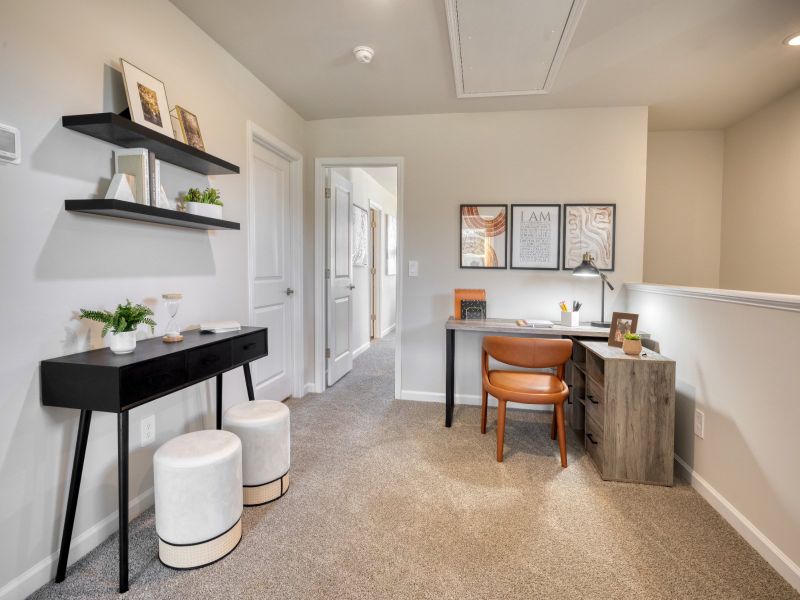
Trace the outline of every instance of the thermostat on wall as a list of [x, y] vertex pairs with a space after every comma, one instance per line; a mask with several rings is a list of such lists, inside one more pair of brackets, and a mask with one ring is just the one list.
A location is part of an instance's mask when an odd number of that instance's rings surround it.
[[0, 162], [4, 162], [12, 164], [19, 164], [21, 161], [21, 151], [20, 134], [19, 129], [0, 123]]

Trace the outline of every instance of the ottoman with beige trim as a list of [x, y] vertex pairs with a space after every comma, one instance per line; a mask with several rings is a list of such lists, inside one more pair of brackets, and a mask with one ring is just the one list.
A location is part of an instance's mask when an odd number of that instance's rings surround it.
[[223, 428], [235, 434], [241, 439], [242, 447], [243, 479], [244, 490], [243, 497], [245, 506], [254, 506], [268, 503], [283, 496], [288, 489], [288, 473], [290, 465], [290, 415], [288, 407], [281, 402], [269, 400], [255, 400], [235, 405], [228, 409], [223, 415]]
[[153, 457], [156, 531], [159, 538], [159, 558], [166, 566], [178, 569], [190, 569], [208, 565], [224, 557], [236, 547], [241, 539], [242, 491], [242, 446], [238, 437], [229, 431], [207, 430], [180, 435], [163, 444]]

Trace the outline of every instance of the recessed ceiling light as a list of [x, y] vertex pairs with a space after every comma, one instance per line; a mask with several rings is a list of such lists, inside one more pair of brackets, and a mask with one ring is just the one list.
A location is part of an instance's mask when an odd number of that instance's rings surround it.
[[784, 39], [783, 44], [790, 46], [800, 46], [800, 33], [796, 33], [791, 35]]

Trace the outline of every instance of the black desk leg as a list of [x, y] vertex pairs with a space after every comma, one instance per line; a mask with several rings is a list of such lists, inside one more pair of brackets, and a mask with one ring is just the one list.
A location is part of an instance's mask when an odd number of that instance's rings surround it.
[[246, 362], [243, 366], [245, 377], [247, 389], [248, 397], [250, 401], [255, 400], [254, 390], [252, 380], [250, 368], [250, 364]]
[[81, 410], [69, 491], [57, 570], [55, 581], [60, 584], [65, 578], [67, 565], [79, 491], [92, 413], [90, 410]]
[[445, 427], [451, 427], [454, 408], [454, 340], [455, 330], [451, 329], [446, 329], [446, 404]]
[[118, 416], [118, 495], [119, 517], [119, 592], [123, 593], [128, 591], [128, 492], [129, 426], [128, 412], [120, 412]]
[[222, 405], [223, 383], [223, 375], [219, 374], [216, 378], [216, 429], [221, 431], [222, 427]]

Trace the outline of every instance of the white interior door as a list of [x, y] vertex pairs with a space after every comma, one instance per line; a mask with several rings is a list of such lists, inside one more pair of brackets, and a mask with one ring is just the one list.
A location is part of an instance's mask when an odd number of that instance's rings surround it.
[[326, 352], [327, 374], [327, 385], [332, 385], [352, 369], [353, 363], [351, 337], [353, 314], [352, 292], [353, 287], [352, 244], [352, 184], [336, 172], [330, 172], [326, 188], [327, 206], [328, 223], [327, 266], [327, 341]]
[[296, 342], [292, 326], [293, 296], [291, 240], [291, 181], [289, 161], [254, 141], [252, 145], [252, 201], [251, 246], [253, 254], [252, 284], [253, 325], [268, 327], [268, 356], [254, 363], [253, 377], [257, 398], [264, 399], [282, 400], [291, 395], [293, 375], [292, 345]]

